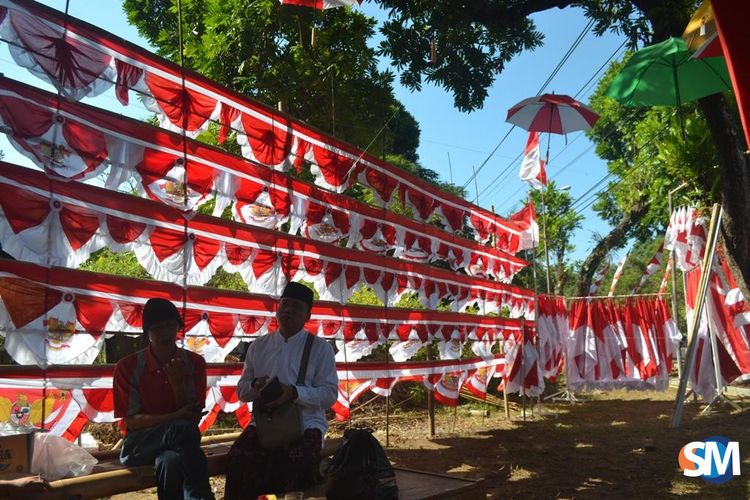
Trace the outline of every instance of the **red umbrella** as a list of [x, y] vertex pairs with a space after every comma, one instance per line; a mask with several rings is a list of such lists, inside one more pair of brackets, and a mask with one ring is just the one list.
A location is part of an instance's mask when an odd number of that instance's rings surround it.
[[590, 129], [598, 119], [598, 115], [591, 109], [567, 95], [557, 94], [544, 94], [539, 96], [525, 99], [509, 109], [507, 114], [506, 121], [527, 130], [560, 134], [566, 134], [574, 131]]

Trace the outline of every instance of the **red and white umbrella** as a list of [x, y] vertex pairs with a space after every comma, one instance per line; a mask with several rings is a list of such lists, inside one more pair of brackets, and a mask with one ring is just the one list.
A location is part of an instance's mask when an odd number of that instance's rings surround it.
[[569, 96], [561, 94], [544, 94], [523, 100], [508, 110], [506, 121], [526, 130], [560, 134], [565, 134], [580, 130], [587, 130], [593, 127], [599, 116], [591, 109]]
[[286, 5], [294, 5], [321, 10], [346, 6], [355, 6], [361, 4], [361, 0], [280, 0], [280, 3]]

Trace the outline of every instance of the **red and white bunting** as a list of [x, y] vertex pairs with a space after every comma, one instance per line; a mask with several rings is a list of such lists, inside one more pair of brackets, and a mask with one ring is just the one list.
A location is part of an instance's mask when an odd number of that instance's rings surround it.
[[[0, 260], [0, 334], [5, 336], [6, 349], [19, 363], [46, 366], [52, 364], [89, 364], [100, 351], [103, 337], [118, 332], [140, 334], [142, 305], [151, 297], [161, 297], [172, 301], [183, 313], [185, 328], [180, 343], [211, 361], [220, 361], [243, 340], [249, 341], [276, 329], [275, 315], [276, 301], [272, 297], [198, 287], [183, 289], [180, 285], [57, 268], [50, 268], [9, 260]], [[374, 343], [407, 341], [416, 337], [421, 343], [455, 339], [494, 342], [520, 331], [520, 320], [455, 313], [340, 305], [321, 301], [316, 304], [306, 328], [317, 335], [347, 343], [364, 341]]]
[[547, 184], [547, 178], [545, 170], [545, 162], [541, 159], [539, 143], [539, 133], [535, 131], [530, 131], [519, 173], [520, 179], [528, 183], [532, 189], [543, 189]]
[[[233, 212], [235, 220], [271, 229], [289, 221], [291, 234], [299, 232], [312, 239], [333, 244], [346, 238], [348, 246], [375, 253], [394, 252], [394, 256], [417, 262], [447, 261], [453, 270], [463, 269], [473, 276], [485, 276], [508, 282], [527, 262], [494, 248], [490, 248], [383, 210], [379, 210], [341, 195], [324, 192], [310, 185], [193, 141], [188, 141], [187, 168], [183, 163], [183, 151], [178, 147], [181, 137], [138, 122], [114, 116], [100, 110], [75, 103], [62, 102], [58, 113], [56, 96], [0, 77], [0, 122], [11, 130], [10, 138], [19, 149], [54, 177], [83, 180], [98, 174], [110, 164], [107, 186], [114, 188], [130, 180], [136, 181], [147, 197], [182, 210], [194, 210], [213, 195], [216, 201], [213, 215], [220, 215], [228, 204], [234, 202]], [[70, 137], [63, 147], [52, 139]], [[50, 132], [57, 127], [62, 131]]]
[[664, 240], [662, 240], [653, 258], [649, 262], [644, 272], [636, 286], [631, 290], [631, 295], [637, 294], [651, 275], [655, 273], [660, 268], [662, 264], [664, 249]]
[[221, 137], [226, 137], [230, 128], [235, 129], [244, 154], [270, 167], [284, 169], [299, 165], [303, 158], [312, 161], [317, 184], [337, 192], [343, 192], [357, 179], [384, 199], [397, 189], [415, 210], [415, 216], [426, 222], [432, 214], [438, 214], [453, 232], [462, 229], [464, 217], [468, 217], [479, 241], [485, 242], [490, 234], [497, 234], [500, 248], [515, 252], [513, 237], [518, 231], [514, 224], [460, 198], [446, 193], [423, 180], [270, 108], [208, 80], [132, 44], [40, 4], [26, 0], [0, 0], [7, 11], [0, 23], [0, 33], [4, 39], [13, 41], [13, 57], [17, 63], [56, 86], [63, 95], [73, 100], [97, 95], [114, 86], [118, 98], [123, 105], [128, 105], [128, 92], [131, 88], [144, 96], [148, 105], [159, 114], [161, 126], [181, 132], [184, 122], [187, 135], [194, 138], [214, 120], [221, 125]]
[[393, 305], [406, 290], [416, 291], [426, 307], [434, 308], [440, 299], [451, 297], [457, 311], [474, 303], [484, 303], [488, 311], [495, 311], [504, 305], [519, 309], [521, 314], [530, 313], [532, 292], [494, 281], [458, 274], [442, 269], [404, 260], [358, 252], [308, 239], [201, 215], [187, 218], [178, 210], [163, 206], [155, 202], [82, 184], [52, 180], [37, 172], [0, 162], [0, 230], [5, 250], [16, 258], [48, 265], [76, 266], [87, 259], [91, 253], [106, 246], [113, 251], [133, 251], [146, 270], [157, 279], [179, 283], [204, 284], [220, 266], [229, 272], [239, 272], [251, 291], [275, 295], [289, 280], [304, 279], [312, 282], [323, 300], [346, 301], [363, 281], [372, 287], [383, 301]]
[[[114, 404], [112, 390], [113, 365], [56, 367], [45, 370], [22, 367], [4, 367], [0, 373], [0, 406], [9, 408], [8, 423], [41, 428], [74, 442], [88, 422], [114, 422]], [[349, 419], [350, 406], [368, 389], [377, 393], [389, 392], [396, 383], [412, 381], [432, 385], [427, 380], [447, 374], [467, 374], [482, 371], [503, 371], [504, 359], [501, 355], [488, 358], [478, 358], [459, 361], [416, 361], [405, 363], [376, 363], [336, 364], [339, 381], [339, 398], [332, 408], [339, 419]], [[238, 401], [236, 387], [243, 365], [235, 364], [209, 364], [207, 368], [207, 397], [204, 409], [207, 413], [199, 423], [202, 432], [214, 424], [219, 412], [234, 413], [243, 428], [250, 422], [252, 405]]]
[[567, 345], [567, 373], [569, 384], [574, 390], [599, 388], [606, 389], [621, 387], [666, 390], [674, 356], [681, 337], [666, 302], [660, 298], [638, 297], [619, 304], [607, 298], [574, 299], [570, 301], [569, 334]]

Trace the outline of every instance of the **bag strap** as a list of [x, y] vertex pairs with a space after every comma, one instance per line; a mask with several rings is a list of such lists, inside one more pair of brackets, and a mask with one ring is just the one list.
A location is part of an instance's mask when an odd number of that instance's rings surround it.
[[304, 382], [305, 378], [311, 350], [314, 338], [312, 334], [306, 333], [307, 335], [304, 348], [297, 380], [296, 385], [299, 386], [305, 386]]

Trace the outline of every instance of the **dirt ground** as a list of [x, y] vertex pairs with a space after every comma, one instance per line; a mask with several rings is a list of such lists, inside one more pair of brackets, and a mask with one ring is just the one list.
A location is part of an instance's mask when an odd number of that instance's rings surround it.
[[[687, 403], [681, 427], [677, 430], [669, 428], [676, 391], [659, 392], [621, 391], [584, 393], [585, 402], [579, 404], [555, 403], [527, 409], [525, 421], [519, 404], [514, 404], [510, 420], [506, 420], [502, 409], [481, 403], [463, 403], [456, 409], [437, 406], [436, 435], [430, 439], [427, 411], [392, 406], [387, 437], [384, 400], [380, 398], [354, 411], [350, 422], [332, 424], [330, 434], [337, 436], [348, 426], [365, 426], [373, 428], [395, 466], [471, 478], [485, 478], [489, 498], [518, 499], [543, 498], [712, 498], [743, 499], [750, 497], [750, 411], [717, 411], [704, 416], [698, 414], [704, 405]], [[698, 478], [686, 478], [678, 467], [677, 456], [683, 444], [720, 434], [740, 443], [742, 475], [722, 485], [711, 485]], [[116, 496], [117, 500], [155, 498], [152, 491]], [[223, 494], [223, 477], [212, 479], [218, 498]], [[748, 408], [750, 399], [733, 396], [733, 400]]]

